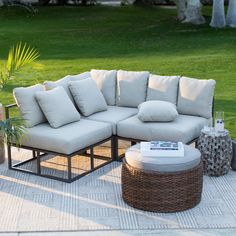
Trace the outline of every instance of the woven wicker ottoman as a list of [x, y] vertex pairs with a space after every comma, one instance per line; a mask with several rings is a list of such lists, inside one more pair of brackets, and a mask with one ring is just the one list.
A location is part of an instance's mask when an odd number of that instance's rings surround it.
[[140, 152], [140, 146], [138, 143], [127, 150], [122, 167], [122, 195], [125, 202], [132, 207], [147, 211], [158, 212], [175, 212], [189, 209], [195, 206], [200, 202], [201, 198], [203, 179], [203, 170], [200, 152], [195, 148], [184, 145], [185, 153], [185, 157], [143, 157]]

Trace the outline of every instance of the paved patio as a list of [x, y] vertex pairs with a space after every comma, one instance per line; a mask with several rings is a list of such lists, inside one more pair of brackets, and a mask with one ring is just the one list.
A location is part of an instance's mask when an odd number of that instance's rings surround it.
[[[202, 200], [200, 204], [193, 209], [179, 213], [169, 214], [143, 212], [132, 208], [123, 202], [121, 196], [120, 173], [121, 163], [115, 162], [71, 184], [67, 184], [31, 175], [8, 170], [6, 163], [0, 166], [0, 235], [31, 235], [35, 236], [40, 235], [78, 235], [87, 235], [91, 236], [96, 235], [122, 235], [163, 235], [167, 236], [172, 235], [194, 235], [192, 236], [204, 235], [208, 236], [215, 235], [236, 235], [236, 172], [230, 171], [228, 175], [217, 178], [204, 177], [204, 186]], [[15, 148], [14, 155], [16, 159], [31, 154], [27, 152], [19, 152]], [[50, 158], [49, 165], [55, 166]]]

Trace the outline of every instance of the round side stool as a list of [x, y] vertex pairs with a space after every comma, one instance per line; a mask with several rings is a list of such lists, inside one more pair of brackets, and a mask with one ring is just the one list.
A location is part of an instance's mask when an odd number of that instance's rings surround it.
[[203, 179], [203, 171], [200, 152], [196, 149], [189, 146], [184, 146], [185, 153], [184, 157], [142, 157], [140, 150], [140, 145], [137, 144], [126, 151], [125, 158], [122, 167], [122, 195], [125, 202], [132, 207], [147, 211], [158, 212], [175, 212], [189, 209], [195, 206], [200, 202], [201, 198]]

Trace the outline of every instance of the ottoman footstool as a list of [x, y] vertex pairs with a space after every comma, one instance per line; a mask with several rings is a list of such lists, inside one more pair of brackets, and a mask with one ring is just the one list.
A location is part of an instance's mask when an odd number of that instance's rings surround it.
[[184, 146], [185, 152], [184, 157], [142, 157], [140, 152], [139, 145], [135, 145], [128, 150], [122, 166], [122, 195], [125, 202], [131, 206], [142, 210], [156, 212], [175, 212], [189, 209], [195, 206], [200, 202], [201, 198], [203, 179], [203, 169], [200, 152], [196, 149], [189, 146]]

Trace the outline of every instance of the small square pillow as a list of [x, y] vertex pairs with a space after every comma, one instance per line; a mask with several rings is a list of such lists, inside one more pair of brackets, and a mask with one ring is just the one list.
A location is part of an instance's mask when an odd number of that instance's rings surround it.
[[147, 101], [152, 100], [156, 100], [167, 101], [172, 103], [176, 105], [177, 103], [178, 92], [179, 76], [164, 76], [154, 75], [150, 75], [148, 84], [147, 97], [146, 99]]
[[180, 114], [193, 115], [204, 117], [208, 119], [212, 117], [212, 107], [214, 92], [215, 84], [215, 80], [201, 80], [184, 77], [180, 77], [179, 87], [179, 91], [177, 109]]
[[71, 81], [75, 81], [88, 78], [89, 76], [90, 78], [90, 72], [86, 72], [76, 75], [68, 75], [59, 80], [55, 81], [46, 81], [44, 82], [45, 90], [50, 90], [56, 88], [58, 86], [62, 86], [65, 90], [72, 102], [74, 103], [73, 97], [70, 92], [68, 85], [68, 82]]
[[75, 122], [80, 120], [80, 115], [71, 101], [63, 87], [59, 86], [54, 89], [47, 91], [36, 92], [36, 98], [48, 121], [50, 125], [54, 128], [58, 128], [62, 126], [70, 123]]
[[117, 104], [118, 106], [131, 107], [138, 107], [139, 104], [145, 101], [146, 97], [147, 85], [149, 74], [149, 72], [139, 72], [127, 71], [119, 70], [117, 73]]
[[176, 106], [172, 103], [164, 101], [147, 101], [139, 105], [138, 110], [139, 108], [138, 117], [139, 119], [144, 122], [170, 122], [176, 119], [178, 115], [178, 113], [176, 109]]
[[78, 81], [73, 81], [69, 82], [69, 87], [74, 99], [76, 104], [78, 108], [84, 116], [88, 116], [101, 111], [107, 110], [107, 105], [104, 97], [98, 87], [95, 81], [90, 78], [87, 79]]
[[20, 111], [21, 115], [25, 121], [27, 127], [30, 128], [41, 123], [47, 122], [46, 121], [46, 119], [42, 111], [37, 102], [35, 97], [35, 93], [38, 91], [44, 91], [44, 89], [43, 85], [38, 84], [36, 85], [24, 88], [22, 87], [13, 89], [13, 95], [18, 106]]
[[97, 85], [101, 91], [104, 96], [106, 101], [108, 105], [115, 105], [116, 101], [116, 79], [117, 71], [115, 70], [96, 70], [92, 69], [90, 73], [91, 73], [91, 77], [97, 84]]

